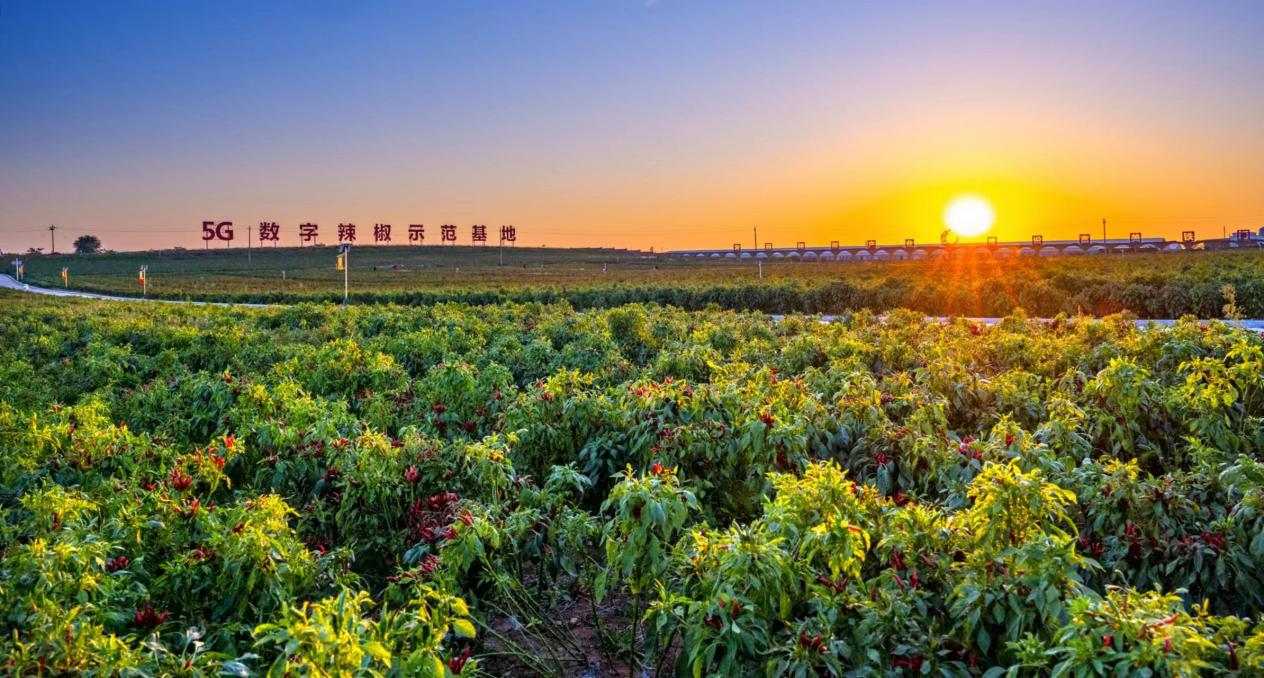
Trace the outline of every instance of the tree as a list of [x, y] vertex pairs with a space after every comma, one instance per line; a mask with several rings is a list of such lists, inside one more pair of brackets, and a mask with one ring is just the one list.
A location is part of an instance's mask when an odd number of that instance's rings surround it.
[[99, 251], [101, 247], [101, 240], [95, 236], [85, 235], [76, 239], [73, 244], [76, 253], [81, 254], [90, 254]]

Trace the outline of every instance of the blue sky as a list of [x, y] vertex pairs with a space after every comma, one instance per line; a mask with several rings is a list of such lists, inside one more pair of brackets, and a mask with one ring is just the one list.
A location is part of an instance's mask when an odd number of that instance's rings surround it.
[[1264, 53], [1264, 3], [795, 3], [663, 2], [458, 3], [330, 2], [3, 2], [0, 16], [0, 249], [44, 244], [39, 230], [54, 222], [73, 232], [94, 232], [114, 246], [197, 245], [201, 220], [281, 221], [284, 239], [300, 221], [515, 223], [529, 243], [641, 246], [723, 246], [758, 222], [779, 240], [931, 237], [942, 196], [957, 190], [993, 191], [1001, 228], [1069, 233], [1101, 215], [1170, 232], [1182, 223], [1264, 225]]

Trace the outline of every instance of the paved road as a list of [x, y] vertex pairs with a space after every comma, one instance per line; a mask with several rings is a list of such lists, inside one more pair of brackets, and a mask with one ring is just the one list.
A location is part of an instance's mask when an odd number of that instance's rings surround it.
[[141, 302], [156, 302], [178, 304], [182, 304], [263, 308], [272, 306], [268, 304], [215, 302], [126, 297], [85, 292], [73, 290], [41, 287], [17, 281], [10, 274], [0, 274], [0, 289], [7, 289], [51, 296], [81, 298], [108, 301]]
[[[62, 289], [40, 287], [18, 282], [9, 274], [0, 274], [0, 288], [53, 296], [82, 298], [109, 301], [152, 302], [156, 301], [164, 303], [262, 308], [276, 306], [268, 304], [213, 302], [124, 297]], [[1170, 319], [1147, 319], [1135, 321], [1138, 326], [1146, 326], [1152, 324], [1163, 326], [1171, 326], [1178, 321]], [[1264, 320], [1244, 320], [1239, 323], [1242, 327], [1258, 332], [1264, 332]], [[965, 318], [967, 320], [987, 325], [991, 325], [1001, 322], [1002, 318]], [[822, 315], [822, 322], [832, 322], [844, 317], [835, 315]], [[954, 319], [947, 317], [932, 318], [942, 322]], [[771, 317], [780, 320], [786, 316], [774, 313]]]

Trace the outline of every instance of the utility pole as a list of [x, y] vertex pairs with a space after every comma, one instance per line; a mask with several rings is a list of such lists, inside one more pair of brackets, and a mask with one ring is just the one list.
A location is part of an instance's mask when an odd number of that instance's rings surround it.
[[344, 306], [347, 305], [349, 298], [349, 255], [351, 248], [351, 243], [344, 243], [339, 246], [338, 267], [344, 272]]
[[752, 252], [757, 252], [759, 249], [759, 244], [757, 232], [757, 225], [753, 225], [753, 235], [754, 239]]
[[1104, 245], [1107, 238], [1106, 231], [1106, 223], [1107, 223], [1105, 218], [1103, 218], [1101, 224], [1102, 222], [1102, 230], [1103, 236], [1102, 234], [1103, 243]]
[[252, 239], [252, 226], [248, 225], [247, 227], [248, 233], [248, 262], [252, 261]]
[[56, 255], [55, 240], [55, 230], [58, 228], [54, 225], [50, 225], [48, 230], [50, 231], [51, 247], [51, 253]]

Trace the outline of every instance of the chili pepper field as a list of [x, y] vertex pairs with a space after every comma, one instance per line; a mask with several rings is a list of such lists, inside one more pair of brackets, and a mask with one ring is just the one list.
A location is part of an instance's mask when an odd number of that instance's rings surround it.
[[1141, 328], [1122, 315], [1035, 320], [1017, 312], [996, 325], [929, 321], [913, 311], [851, 311], [829, 324], [808, 316], [628, 303], [578, 310], [570, 303], [300, 304], [261, 309], [98, 302], [0, 292], [0, 667], [13, 676], [616, 676], [1077, 676], [1262, 675], [1264, 657], [1264, 338], [1219, 321]]

